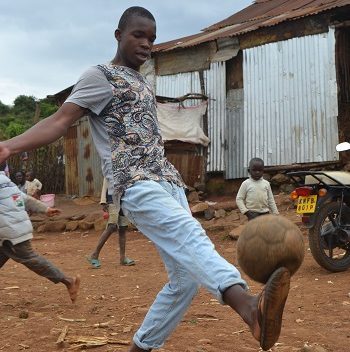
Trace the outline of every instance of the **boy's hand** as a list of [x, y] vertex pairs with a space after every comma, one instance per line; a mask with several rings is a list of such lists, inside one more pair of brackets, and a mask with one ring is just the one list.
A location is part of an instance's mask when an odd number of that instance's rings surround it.
[[56, 208], [53, 208], [49, 207], [46, 212], [46, 215], [49, 217], [51, 217], [55, 215], [59, 215], [61, 212], [62, 211]]

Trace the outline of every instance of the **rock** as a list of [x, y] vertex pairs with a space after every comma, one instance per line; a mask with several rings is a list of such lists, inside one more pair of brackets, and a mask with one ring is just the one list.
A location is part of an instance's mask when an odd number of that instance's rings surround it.
[[85, 214], [82, 214], [78, 215], [74, 215], [67, 218], [69, 220], [76, 221], [84, 219], [86, 216]]
[[196, 192], [198, 193], [199, 201], [204, 201], [207, 197], [207, 193], [200, 191]]
[[290, 194], [295, 188], [295, 186], [291, 184], [282, 184], [280, 187], [280, 191], [286, 193], [286, 194]]
[[229, 211], [237, 209], [237, 205], [235, 201], [236, 200], [231, 200], [233, 201], [218, 202], [213, 205], [214, 209], [216, 210], [223, 209], [227, 211]]
[[270, 182], [271, 182], [272, 185], [280, 186], [281, 184], [288, 183], [290, 182], [290, 178], [287, 176], [283, 174], [279, 173], [272, 177]]
[[226, 214], [226, 218], [227, 222], [238, 221], [240, 220], [240, 216], [239, 215], [240, 213], [235, 210], [232, 211]]
[[215, 210], [211, 207], [210, 207], [204, 211], [204, 217], [206, 220], [210, 220], [214, 218], [215, 216]]
[[61, 232], [65, 230], [66, 228], [66, 222], [62, 220], [58, 220], [60, 221], [49, 221], [44, 223], [37, 228], [37, 232], [39, 233], [48, 232]]
[[195, 182], [194, 184], [194, 188], [198, 191], [200, 191], [205, 192], [206, 190], [206, 184], [201, 182]]
[[84, 219], [84, 220], [79, 221], [78, 225], [79, 229], [82, 229], [80, 230], [84, 231], [88, 230], [94, 227], [94, 222], [89, 222]]
[[19, 318], [22, 319], [27, 319], [29, 316], [29, 312], [26, 310], [22, 310], [24, 311], [20, 311], [19, 314]]
[[242, 231], [245, 226], [246, 225], [239, 225], [239, 226], [230, 231], [230, 233], [228, 235], [229, 238], [236, 241], [239, 237]]
[[204, 202], [201, 202], [196, 204], [191, 207], [191, 211], [193, 215], [203, 213], [207, 208], [208, 210], [209, 206], [208, 204]]
[[223, 209], [219, 209], [215, 211], [215, 218], [224, 218], [226, 215], [226, 211]]
[[315, 344], [311, 345], [305, 344], [300, 350], [300, 352], [328, 352], [325, 348], [319, 345]]
[[193, 191], [189, 193], [187, 197], [189, 203], [196, 202], [200, 201], [199, 200], [199, 194], [195, 191]]
[[66, 231], [74, 231], [78, 228], [79, 222], [77, 221], [70, 221], [66, 223]]
[[65, 230], [66, 226], [66, 222], [61, 220], [57, 221], [51, 221], [47, 223], [46, 224], [46, 230], [49, 232], [60, 232]]
[[201, 339], [197, 342], [200, 344], [204, 344], [211, 345], [212, 343], [213, 342], [209, 339]]
[[84, 220], [85, 221], [91, 223], [93, 223], [97, 220], [103, 217], [103, 213], [100, 211], [94, 211], [96, 212], [92, 212], [85, 217]]
[[94, 229], [95, 231], [99, 231], [99, 232], [104, 230], [106, 228], [107, 220], [103, 218], [99, 218], [101, 219], [97, 219], [94, 223]]

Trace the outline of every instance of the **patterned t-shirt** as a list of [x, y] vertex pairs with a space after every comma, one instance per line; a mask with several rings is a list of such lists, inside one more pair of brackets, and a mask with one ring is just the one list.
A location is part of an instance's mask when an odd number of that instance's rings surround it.
[[[109, 184], [114, 184], [114, 191], [120, 195], [135, 182], [141, 180], [170, 181], [180, 186], [184, 186], [181, 176], [171, 163], [164, 157], [164, 148], [156, 113], [156, 101], [152, 90], [149, 84], [139, 72], [127, 67], [108, 64], [98, 66], [82, 77], [74, 88], [71, 95], [65, 102], [72, 102], [80, 106], [87, 108], [92, 112], [90, 118], [94, 141], [102, 161], [103, 174], [107, 177]], [[93, 91], [97, 91], [94, 99]], [[93, 83], [90, 79], [95, 76]], [[102, 100], [103, 108], [100, 103]]]

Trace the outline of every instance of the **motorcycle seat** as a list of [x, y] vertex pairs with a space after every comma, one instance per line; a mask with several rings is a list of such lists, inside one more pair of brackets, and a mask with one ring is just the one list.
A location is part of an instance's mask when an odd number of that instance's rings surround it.
[[[345, 185], [350, 185], [350, 172], [342, 171], [325, 171], [324, 174], [326, 175], [317, 175], [317, 178], [319, 178], [323, 182], [328, 185], [335, 185], [338, 183], [325, 176], [327, 175], [331, 177], [341, 183]], [[319, 183], [319, 182], [316, 178], [311, 175], [307, 175], [305, 178], [305, 183], [306, 185], [310, 185]]]

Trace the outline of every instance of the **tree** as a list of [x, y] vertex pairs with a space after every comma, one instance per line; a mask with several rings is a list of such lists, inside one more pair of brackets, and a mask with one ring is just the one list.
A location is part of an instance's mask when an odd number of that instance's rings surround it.
[[40, 119], [43, 119], [51, 115], [57, 111], [58, 110], [58, 106], [51, 100], [46, 98], [40, 101]]
[[14, 101], [14, 105], [12, 109], [12, 111], [15, 117], [24, 120], [32, 120], [34, 116], [36, 107], [36, 99], [32, 96], [19, 95]]
[[11, 121], [5, 130], [5, 134], [7, 138], [12, 138], [18, 135], [23, 133], [29, 126], [15, 121]]
[[9, 113], [11, 109], [10, 106], [6, 105], [0, 101], [0, 116], [3, 116]]

